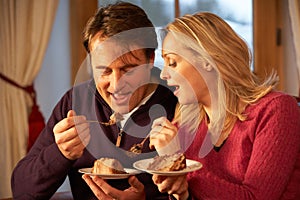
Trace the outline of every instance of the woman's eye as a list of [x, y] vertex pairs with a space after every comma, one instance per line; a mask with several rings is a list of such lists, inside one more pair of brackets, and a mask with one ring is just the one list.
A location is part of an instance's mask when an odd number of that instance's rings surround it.
[[171, 67], [176, 67], [176, 64], [178, 63], [174, 62], [170, 62], [168, 66]]
[[175, 60], [176, 59], [170, 58], [168, 60], [168, 66], [171, 67], [176, 67], [177, 64]]

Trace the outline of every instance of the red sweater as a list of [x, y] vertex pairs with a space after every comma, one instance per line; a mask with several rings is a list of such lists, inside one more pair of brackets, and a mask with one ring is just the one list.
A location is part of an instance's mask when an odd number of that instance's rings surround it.
[[198, 131], [193, 142], [186, 152], [187, 158], [200, 161], [203, 165], [202, 169], [188, 175], [189, 187], [190, 192], [194, 199], [242, 200], [253, 199], [264, 200], [287, 199], [300, 199], [300, 111], [295, 100], [290, 96], [276, 92], [272, 92], [264, 97], [255, 104], [247, 107], [244, 113], [249, 116], [245, 122], [237, 121], [232, 131], [224, 144], [219, 151], [212, 150], [203, 158], [199, 158], [199, 152], [204, 136], [207, 131], [206, 123], [201, 123]]

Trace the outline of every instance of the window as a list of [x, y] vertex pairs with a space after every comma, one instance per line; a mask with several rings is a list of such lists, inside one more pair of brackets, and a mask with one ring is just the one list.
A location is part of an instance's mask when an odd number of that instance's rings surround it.
[[[252, 0], [188, 0], [179, 0], [179, 4], [180, 16], [187, 14], [192, 14], [196, 12], [205, 11], [211, 12], [216, 14], [223, 18], [226, 22], [230, 24], [232, 27], [247, 43], [253, 54], [253, 24], [252, 20], [253, 16]], [[175, 0], [125, 0], [143, 8], [155, 26], [159, 28], [163, 27], [174, 19], [175, 15]], [[163, 62], [160, 55], [160, 52], [156, 52], [156, 65], [161, 68]], [[101, 6], [116, 2], [118, 0], [98, 0], [100, 6]]]

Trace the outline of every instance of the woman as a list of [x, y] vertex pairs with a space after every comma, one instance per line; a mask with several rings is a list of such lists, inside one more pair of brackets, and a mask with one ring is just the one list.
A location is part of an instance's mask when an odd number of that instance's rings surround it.
[[168, 85], [175, 88], [174, 93], [178, 98], [180, 104], [177, 108], [175, 118], [172, 122], [164, 118], [160, 118], [153, 122], [150, 140], [150, 146], [154, 147], [160, 152], [170, 152], [167, 147], [174, 138], [179, 138], [187, 159], [199, 160], [203, 165], [202, 169], [190, 173], [186, 175], [167, 177], [165, 176], [153, 175], [153, 179], [161, 192], [167, 192], [177, 199], [300, 199], [300, 113], [296, 101], [290, 96], [274, 90], [279, 78], [273, 73], [262, 81], [250, 71], [251, 55], [246, 43], [238, 36], [226, 22], [216, 15], [209, 13], [198, 13], [193, 15], [186, 15], [176, 19], [166, 27], [166, 35], [163, 41], [162, 54], [165, 64], [164, 68], [161, 73], [161, 78], [167, 80]]

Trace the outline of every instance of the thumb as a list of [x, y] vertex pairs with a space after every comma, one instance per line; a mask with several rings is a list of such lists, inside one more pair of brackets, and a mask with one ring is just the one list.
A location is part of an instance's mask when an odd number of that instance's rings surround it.
[[68, 118], [76, 115], [76, 112], [73, 110], [69, 110], [67, 114], [67, 116]]
[[129, 176], [128, 182], [130, 185], [138, 191], [140, 191], [144, 190], [144, 186], [135, 176], [131, 176], [130, 178]]
[[155, 148], [155, 147], [151, 142], [151, 141], [150, 139], [149, 148], [152, 150], [156, 149]]

